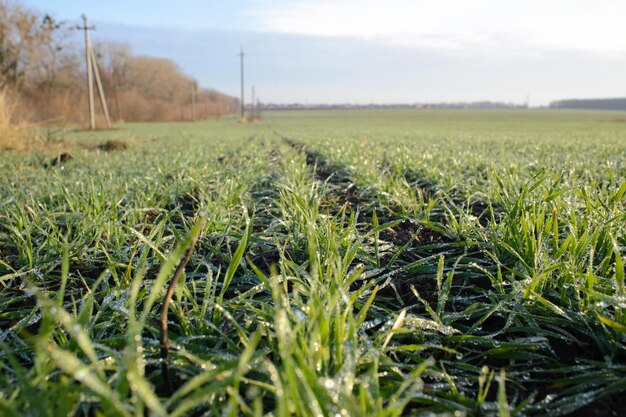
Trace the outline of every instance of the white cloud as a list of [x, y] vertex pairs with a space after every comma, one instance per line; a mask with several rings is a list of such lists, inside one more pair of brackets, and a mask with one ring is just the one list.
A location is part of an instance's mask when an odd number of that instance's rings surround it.
[[626, 11], [626, 2], [619, 0], [528, 0], [524, 1], [494, 0], [307, 0], [277, 2], [269, 0], [260, 0], [253, 12], [256, 18], [259, 29], [275, 32], [334, 37], [353, 37], [395, 45], [434, 49], [455, 52], [498, 54], [543, 54], [556, 51], [579, 51], [588, 53], [622, 57], [626, 56], [626, 26], [623, 21]]

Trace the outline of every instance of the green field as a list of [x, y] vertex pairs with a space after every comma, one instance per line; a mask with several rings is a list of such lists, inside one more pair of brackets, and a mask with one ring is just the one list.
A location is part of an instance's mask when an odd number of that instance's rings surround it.
[[[626, 115], [616, 112], [383, 110], [265, 112], [263, 122], [241, 125], [231, 118], [184, 124], [130, 124], [99, 132], [56, 131], [74, 158], [52, 166], [53, 153], [0, 153], [0, 416], [216, 416], [498, 416], [622, 415], [626, 409], [626, 292], [623, 281], [626, 256]], [[159, 316], [178, 265], [185, 269], [167, 310], [169, 345], [162, 349]], [[96, 146], [110, 139], [125, 141], [129, 149], [105, 152]]]

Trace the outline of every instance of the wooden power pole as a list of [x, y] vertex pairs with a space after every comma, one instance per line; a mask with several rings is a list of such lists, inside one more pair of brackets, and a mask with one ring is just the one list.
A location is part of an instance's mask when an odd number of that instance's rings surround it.
[[191, 107], [192, 113], [192, 121], [196, 121], [196, 99], [197, 83], [194, 81], [191, 86], [191, 101], [192, 109]]
[[111, 128], [111, 123], [105, 96], [100, 76], [94, 51], [91, 49], [92, 66], [94, 71], [97, 86], [102, 108], [105, 116], [106, 123], [108, 128]]
[[94, 28], [93, 27], [89, 28], [88, 21], [86, 15], [82, 15], [83, 21], [83, 27], [78, 27], [78, 29], [83, 29], [85, 37], [85, 48], [86, 70], [87, 74], [88, 94], [89, 109], [90, 119], [90, 129], [95, 131], [95, 112], [94, 108], [93, 85], [93, 79], [91, 52], [91, 47], [89, 35], [89, 30]]
[[256, 113], [255, 94], [255, 86], [253, 85], [251, 89], [251, 118], [250, 116], [251, 121], [255, 121], [256, 119]]
[[107, 105], [98, 69], [95, 55], [90, 41], [89, 32], [90, 29], [95, 29], [95, 27], [89, 26], [87, 17], [83, 14], [83, 27], [77, 26], [77, 29], [81, 29], [84, 30], [85, 38], [85, 53], [87, 77], [88, 97], [89, 107], [90, 129], [94, 131], [96, 127], [95, 114], [94, 95], [93, 88], [93, 79], [95, 75], [98, 92], [108, 128], [110, 128], [111, 124]]
[[241, 97], [240, 120], [242, 123], [245, 119], [245, 115], [244, 88], [244, 58], [245, 54], [244, 53], [243, 47], [242, 45], [240, 52], [239, 57], [240, 55], [240, 70], [241, 92]]

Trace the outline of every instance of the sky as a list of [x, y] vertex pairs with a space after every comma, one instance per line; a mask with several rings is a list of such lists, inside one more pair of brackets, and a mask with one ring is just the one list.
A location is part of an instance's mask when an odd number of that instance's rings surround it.
[[246, 54], [246, 91], [254, 84], [258, 95], [263, 102], [286, 103], [414, 103], [459, 102], [486, 100], [522, 103], [528, 100], [532, 106], [546, 105], [553, 100], [568, 98], [626, 97], [626, 26], [623, 22], [626, 6], [623, 0], [213, 0], [109, 0], [105, 1], [53, 0], [22, 0], [23, 5], [71, 23], [80, 23], [80, 16], [85, 13], [96, 26], [92, 40], [128, 43], [134, 53], [170, 58], [203, 85], [234, 95], [239, 95], [239, 49], [242, 44]]

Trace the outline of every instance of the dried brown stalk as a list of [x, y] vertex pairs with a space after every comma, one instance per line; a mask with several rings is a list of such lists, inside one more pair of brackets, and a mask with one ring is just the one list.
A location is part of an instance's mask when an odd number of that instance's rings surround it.
[[[168, 362], [169, 346], [169, 341], [167, 324], [168, 320], [168, 310], [177, 284], [184, 271], [186, 266], [190, 259], [193, 252], [194, 252], [197, 241], [201, 236], [202, 231], [193, 237], [191, 243], [184, 256], [177, 267], [167, 290], [163, 303], [160, 316], [160, 346], [162, 361], [162, 373], [167, 394], [171, 394], [173, 390], [173, 386]], [[203, 216], [199, 221], [202, 223], [201, 228], [202, 228], [207, 218]]]

